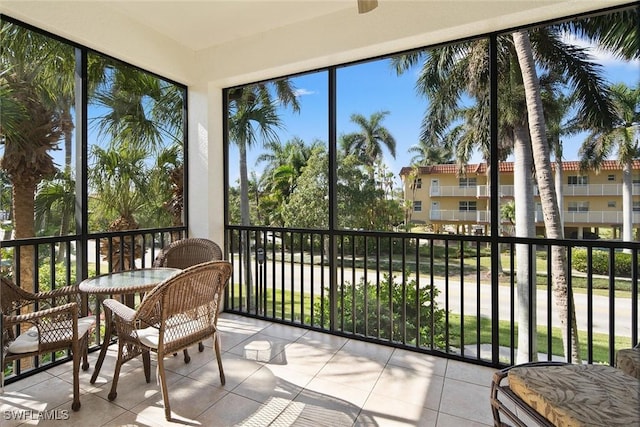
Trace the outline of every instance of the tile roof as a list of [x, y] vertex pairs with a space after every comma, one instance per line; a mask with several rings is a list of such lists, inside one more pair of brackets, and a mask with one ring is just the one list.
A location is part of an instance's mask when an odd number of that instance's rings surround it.
[[[417, 167], [419, 175], [440, 174], [454, 174], [458, 175], [467, 174], [486, 174], [487, 170], [487, 163], [465, 164], [462, 172], [459, 165], [455, 164], [443, 164]], [[621, 170], [621, 166], [617, 160], [605, 160], [601, 166], [599, 171], [606, 171]], [[563, 164], [563, 171], [580, 171], [580, 161], [565, 161]], [[509, 173], [514, 171], [514, 162], [499, 162], [499, 172]], [[415, 167], [403, 167], [400, 172], [400, 176], [408, 176]], [[640, 168], [640, 160], [635, 160], [632, 164], [632, 169], [636, 170]], [[553, 170], [555, 170], [555, 164], [553, 161], [551, 164]]]

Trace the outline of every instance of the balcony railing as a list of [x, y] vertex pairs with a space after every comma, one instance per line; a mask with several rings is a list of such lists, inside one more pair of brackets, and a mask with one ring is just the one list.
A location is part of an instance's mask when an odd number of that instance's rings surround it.
[[[186, 229], [179, 227], [175, 228], [138, 230], [121, 232], [91, 234], [85, 237], [72, 235], [68, 236], [9, 240], [2, 241], [1, 274], [11, 278], [15, 283], [22, 284], [21, 272], [24, 268], [21, 254], [27, 251], [33, 251], [33, 290], [36, 292], [53, 289], [70, 284], [75, 284], [88, 277], [122, 269], [150, 267], [161, 248], [169, 243], [186, 235]], [[35, 358], [29, 369], [24, 373], [19, 360], [5, 370], [7, 384], [26, 376], [71, 359], [69, 354], [52, 354], [41, 358]], [[96, 331], [101, 331], [101, 301], [93, 296], [84, 299], [84, 305], [81, 309], [82, 313], [96, 314], [97, 322]], [[101, 344], [102, 336], [98, 333], [91, 338], [96, 348]]]
[[[623, 224], [623, 212], [619, 211], [588, 211], [582, 212], [568, 211], [564, 211], [564, 219], [565, 225], [574, 224], [595, 224], [608, 225]], [[485, 224], [490, 222], [490, 211], [486, 210], [469, 211], [449, 210], [431, 210], [429, 213], [429, 220], [433, 221], [448, 222], [461, 222]], [[535, 212], [535, 222], [543, 224], [544, 220], [542, 211], [538, 209]], [[633, 224], [640, 224], [640, 212], [633, 212]]]
[[[562, 185], [563, 196], [613, 196], [622, 197], [622, 184], [589, 184], [587, 185]], [[486, 198], [491, 196], [491, 187], [485, 184], [470, 187], [448, 186], [436, 186], [430, 188], [430, 197], [469, 197]], [[500, 185], [498, 191], [500, 197], [514, 197], [514, 185]], [[632, 184], [632, 195], [640, 195], [640, 184]], [[537, 185], [534, 189], [534, 195], [539, 196]]]
[[477, 193], [479, 190], [480, 186], [469, 186], [465, 187], [455, 186], [430, 186], [430, 197], [476, 197]]
[[488, 223], [490, 219], [490, 211], [484, 210], [470, 211], [448, 210], [431, 210], [429, 213], [429, 218], [431, 221], [454, 222], [465, 222]]
[[[492, 236], [475, 236], [372, 232], [348, 230], [334, 231], [229, 226], [226, 230], [225, 253], [235, 268], [224, 299], [226, 311], [430, 354], [498, 367], [516, 362], [518, 315], [524, 309], [535, 314], [531, 337], [536, 339], [538, 359], [568, 359], [561, 338], [568, 330], [560, 321], [561, 313], [575, 311], [580, 338], [580, 352], [583, 361], [614, 364], [616, 350], [636, 344], [639, 338], [638, 254], [640, 243], [593, 241], [526, 239]], [[78, 236], [21, 240], [3, 242], [4, 257], [13, 261], [3, 272], [15, 276], [19, 270], [19, 252], [27, 247], [34, 248], [36, 257], [35, 287], [56, 286], [78, 282], [85, 276], [106, 273], [116, 265], [149, 266], [160, 248], [185, 234], [185, 229], [163, 229], [89, 235], [84, 242]], [[554, 269], [552, 250], [555, 246], [563, 249], [572, 268], [567, 284], [574, 301], [562, 309], [555, 305], [552, 280]], [[529, 294], [527, 307], [519, 307], [515, 265], [516, 247], [532, 253], [529, 278], [537, 283], [536, 291]], [[19, 364], [9, 367], [7, 383], [67, 359], [65, 355], [52, 355], [49, 360], [36, 362], [35, 368], [23, 372]], [[89, 298], [84, 309], [99, 315], [100, 300]], [[139, 245], [140, 251], [132, 255], [126, 245]], [[101, 336], [94, 336], [94, 346], [100, 345]]]
[[[581, 212], [571, 211], [564, 211], [563, 216], [565, 224], [570, 224], [574, 223], [610, 225], [623, 224], [623, 211], [585, 211]], [[544, 220], [542, 211], [538, 208], [535, 212], [535, 221], [542, 224]], [[633, 212], [633, 224], [636, 224], [640, 223], [640, 212]]]
[[[230, 226], [227, 232], [230, 259], [234, 265], [234, 273], [228, 291], [226, 309], [230, 311], [408, 349], [495, 366], [516, 363], [518, 313], [522, 308], [518, 306], [515, 263], [516, 245], [535, 255], [535, 268], [530, 268], [529, 279], [537, 282], [537, 290], [528, 296], [530, 303], [525, 309], [531, 312], [537, 328], [531, 331], [536, 338], [539, 360], [565, 359], [561, 338], [568, 330], [560, 322], [562, 311], [570, 312], [575, 309], [581, 345], [581, 356], [584, 361], [614, 364], [616, 350], [631, 346], [638, 341], [638, 243], [596, 242], [557, 241], [495, 237], [338, 231], [334, 232]], [[552, 247], [560, 247], [567, 255], [569, 265], [581, 266], [581, 272], [573, 268], [567, 282], [574, 302], [563, 309], [555, 306], [552, 278], [554, 269]], [[598, 276], [594, 266], [596, 258], [614, 273]], [[615, 273], [623, 263], [628, 266], [626, 272]], [[631, 254], [618, 255], [622, 245]]]

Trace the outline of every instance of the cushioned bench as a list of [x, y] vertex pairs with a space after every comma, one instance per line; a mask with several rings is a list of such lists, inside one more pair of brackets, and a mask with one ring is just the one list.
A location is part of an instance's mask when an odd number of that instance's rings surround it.
[[618, 369], [607, 365], [577, 365], [553, 362], [537, 362], [506, 368], [494, 374], [491, 390], [491, 402], [495, 426], [505, 426], [509, 422], [522, 427], [531, 426], [531, 420], [543, 426], [637, 426], [640, 422], [640, 381]]

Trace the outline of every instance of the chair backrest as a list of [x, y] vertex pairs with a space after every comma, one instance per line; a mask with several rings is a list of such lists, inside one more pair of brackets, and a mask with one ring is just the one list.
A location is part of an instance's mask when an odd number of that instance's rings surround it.
[[153, 267], [167, 267], [183, 269], [199, 264], [215, 260], [222, 260], [223, 256], [220, 246], [211, 240], [202, 238], [187, 238], [172, 242], [170, 245], [164, 248], [154, 261]]
[[162, 282], [151, 291], [145, 295], [136, 313], [136, 319], [143, 325], [159, 325], [161, 333], [159, 351], [162, 345], [164, 351], [170, 352], [172, 348], [182, 348], [187, 345], [198, 342], [215, 333], [219, 313], [225, 288], [231, 275], [232, 267], [228, 261], [219, 260], [198, 264], [188, 268]]
[[29, 304], [34, 300], [34, 296], [30, 293], [22, 289], [16, 285], [9, 279], [5, 277], [0, 277], [1, 284], [0, 289], [1, 294], [0, 298], [2, 313], [6, 315], [14, 314], [19, 308]]

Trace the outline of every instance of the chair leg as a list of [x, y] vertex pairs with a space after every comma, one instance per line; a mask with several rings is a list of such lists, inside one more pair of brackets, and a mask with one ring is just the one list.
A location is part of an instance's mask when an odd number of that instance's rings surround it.
[[220, 347], [220, 339], [218, 334], [216, 333], [214, 337], [214, 350], [216, 354], [217, 361], [219, 369], [221, 384], [225, 386], [225, 381], [226, 382], [222, 363]]
[[82, 357], [80, 349], [80, 341], [75, 341], [72, 347], [73, 373], [73, 396], [72, 411], [78, 411], [81, 406], [80, 400], [79, 379], [79, 373], [81, 357]]
[[171, 420], [171, 413], [167, 388], [165, 374], [163, 359], [164, 357], [158, 354], [158, 375], [160, 379], [160, 385], [163, 397], [165, 416], [167, 420]]
[[108, 395], [108, 399], [113, 402], [117, 396], [117, 385], [122, 364], [123, 348], [123, 342], [119, 340], [118, 353], [118, 357], [114, 371], [114, 374], [112, 382], [112, 386], [109, 394]]
[[199, 342], [198, 346], [199, 352], [203, 352], [204, 350], [204, 344], [201, 342]]
[[88, 342], [89, 340], [88, 333], [82, 341], [81, 345], [82, 347], [83, 358], [82, 369], [84, 371], [88, 370], [89, 366], [88, 357]]
[[188, 349], [184, 349], [183, 352], [185, 365], [189, 363], [191, 359], [188, 352]]
[[142, 354], [144, 372], [146, 381], [148, 383], [150, 383], [150, 352], [145, 350]]

